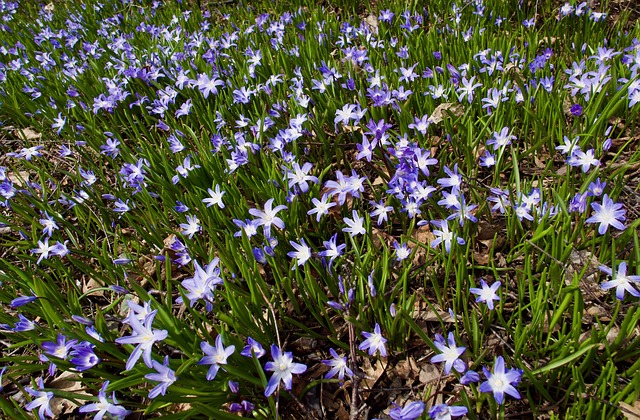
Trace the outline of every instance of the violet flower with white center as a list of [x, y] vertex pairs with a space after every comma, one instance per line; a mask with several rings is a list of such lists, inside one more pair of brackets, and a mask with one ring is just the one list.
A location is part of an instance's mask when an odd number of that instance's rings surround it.
[[342, 381], [344, 378], [345, 374], [349, 377], [353, 376], [352, 370], [348, 367], [347, 360], [347, 356], [341, 356], [332, 348], [329, 349], [332, 359], [327, 360], [323, 360], [322, 363], [326, 365], [332, 367], [325, 376], [326, 379], [330, 379], [337, 375], [339, 380]]
[[297, 260], [297, 264], [292, 267], [292, 270], [294, 270], [298, 267], [303, 265], [311, 258], [312, 254], [311, 248], [307, 246], [307, 245], [302, 237], [299, 244], [293, 241], [290, 241], [290, 245], [294, 247], [295, 251], [291, 251], [287, 254], [289, 257]]
[[52, 246], [49, 245], [48, 240], [50, 238], [44, 238], [44, 241], [38, 241], [38, 248], [31, 249], [31, 253], [36, 254], [40, 254], [40, 255], [36, 263], [36, 265], [40, 263], [42, 259], [48, 259], [49, 257], [49, 253], [51, 252]]
[[640, 297], [640, 292], [632, 284], [634, 283], [640, 286], [640, 276], [636, 275], [627, 275], [627, 266], [626, 262], [622, 261], [615, 272], [610, 268], [603, 265], [599, 265], [599, 269], [613, 278], [611, 280], [603, 282], [601, 286], [602, 290], [608, 290], [615, 287], [616, 289], [616, 298], [622, 301], [624, 298], [625, 291], [630, 293], [633, 297]]
[[406, 243], [401, 244], [397, 242], [394, 242], [395, 256], [396, 261], [400, 262], [408, 258], [411, 254], [411, 250]]
[[192, 239], [193, 235], [201, 231], [201, 227], [199, 224], [199, 220], [196, 215], [190, 216], [192, 215], [186, 215], [187, 223], [181, 223], [179, 226], [183, 229], [181, 234], [188, 236], [189, 239]]
[[206, 378], [208, 380], [213, 380], [216, 376], [221, 366], [227, 364], [227, 359], [235, 352], [235, 346], [231, 345], [225, 348], [222, 342], [222, 335], [217, 335], [216, 340], [215, 347], [203, 341], [200, 346], [205, 355], [199, 360], [198, 365], [211, 365], [207, 373]]
[[444, 171], [448, 177], [446, 178], [441, 178], [437, 180], [438, 184], [446, 188], [451, 188], [451, 193], [456, 194], [460, 189], [463, 180], [462, 176], [458, 172], [458, 165], [457, 162], [454, 166], [453, 172], [449, 167], [445, 166]]
[[363, 235], [367, 232], [364, 227], [364, 219], [359, 216], [356, 210], [352, 210], [353, 219], [348, 218], [346, 217], [342, 219], [347, 225], [348, 227], [342, 229], [343, 232], [348, 233], [353, 237], [359, 235]]
[[425, 404], [421, 401], [412, 401], [414, 402], [407, 403], [404, 407], [396, 406], [389, 411], [389, 416], [394, 420], [415, 420], [421, 417], [425, 407]]
[[[190, 303], [191, 308], [199, 300], [204, 300], [206, 307], [206, 311], [210, 312], [213, 308], [214, 295], [213, 295], [216, 285], [220, 285], [224, 283], [220, 275], [220, 270], [218, 266], [219, 258], [215, 258], [208, 264], [203, 269], [198, 262], [194, 262], [195, 270], [193, 277], [183, 280], [182, 285], [189, 293], [186, 296]], [[181, 304], [183, 299], [180, 297], [176, 301]]]
[[158, 330], [152, 329], [152, 324], [158, 310], [154, 310], [146, 315], [142, 323], [136, 315], [131, 313], [127, 318], [128, 322], [132, 329], [132, 335], [118, 338], [114, 341], [119, 344], [137, 344], [130, 356], [126, 364], [126, 370], [131, 370], [139, 359], [141, 355], [147, 367], [152, 368], [152, 352], [154, 343], [164, 340], [168, 335], [167, 330]]
[[433, 248], [437, 247], [440, 243], [444, 243], [446, 252], [450, 254], [452, 241], [455, 239], [459, 245], [463, 245], [466, 243], [465, 240], [449, 230], [447, 220], [434, 220], [430, 223], [440, 229], [434, 229], [432, 232], [436, 238], [431, 241], [430, 246]]
[[427, 131], [428, 128], [431, 122], [430, 123], [429, 117], [428, 115], [424, 115], [421, 119], [417, 117], [414, 117], [414, 123], [409, 124], [408, 127], [409, 129], [413, 129], [417, 132], [421, 133], [422, 135], [426, 135]]
[[325, 248], [325, 250], [318, 253], [318, 255], [325, 258], [329, 258], [329, 268], [335, 259], [343, 254], [344, 249], [346, 248], [346, 244], [337, 245], [337, 234], [334, 234], [329, 241], [323, 241], [323, 245]]
[[44, 342], [41, 344], [46, 354], [57, 357], [58, 358], [64, 360], [66, 359], [71, 349], [77, 342], [77, 340], [71, 340], [67, 341], [67, 337], [62, 334], [58, 334], [56, 342]]
[[468, 413], [468, 409], [463, 406], [450, 406], [446, 404], [442, 403], [434, 406], [429, 409], [428, 413], [431, 418], [437, 420], [450, 420], [455, 417], [459, 417], [464, 415]]
[[102, 360], [95, 354], [94, 350], [95, 346], [89, 342], [83, 341], [74, 346], [73, 350], [69, 353], [71, 357], [70, 362], [74, 364], [77, 371], [82, 372], [87, 370], [97, 365]]
[[511, 144], [511, 140], [515, 140], [518, 138], [514, 135], [510, 135], [508, 127], [503, 127], [500, 132], [494, 132], [492, 138], [486, 142], [487, 146], [493, 145], [493, 149], [496, 150], [503, 148], [508, 145]]
[[500, 297], [496, 293], [501, 284], [500, 280], [496, 282], [490, 286], [482, 279], [480, 279], [481, 288], [469, 288], [470, 292], [477, 295], [476, 302], [485, 302], [490, 310], [494, 310], [494, 305], [493, 301], [499, 301]]
[[151, 400], [159, 395], [165, 395], [168, 387], [176, 381], [175, 373], [169, 366], [169, 360], [168, 356], [165, 356], [164, 363], [162, 364], [157, 361], [153, 360], [153, 368], [158, 372], [145, 375], [145, 378], [151, 381], [161, 382], [148, 392], [148, 396]]
[[378, 352], [382, 357], [386, 357], [387, 355], [385, 344], [388, 341], [382, 336], [379, 324], [376, 322], [373, 333], [369, 332], [362, 332], [362, 334], [366, 339], [359, 346], [359, 350], [367, 350], [369, 355], [373, 356]]
[[253, 216], [258, 218], [256, 222], [258, 226], [263, 226], [264, 235], [270, 237], [271, 235], [271, 226], [274, 226], [280, 229], [284, 229], [285, 225], [282, 219], [275, 215], [280, 211], [288, 208], [284, 205], [279, 205], [274, 208], [272, 207], [274, 199], [272, 198], [265, 203], [263, 212], [257, 208], [250, 209], [249, 213]]
[[625, 215], [626, 211], [623, 207], [623, 203], [616, 203], [605, 193], [602, 200], [602, 204], [596, 203], [590, 203], [593, 210], [592, 216], [586, 219], [584, 223], [599, 223], [598, 232], [600, 235], [604, 235], [610, 225], [620, 230], [626, 229], [623, 223], [626, 219]]
[[98, 395], [99, 402], [95, 403], [91, 403], [79, 408], [78, 412], [85, 413], [89, 413], [96, 412], [94, 419], [101, 420], [108, 413], [111, 418], [121, 420], [128, 416], [131, 412], [120, 405], [119, 405], [114, 391], [112, 395], [111, 402], [107, 399], [106, 392], [110, 381], [105, 381]]
[[251, 337], [247, 337], [247, 345], [243, 349], [240, 354], [246, 357], [252, 357], [254, 356], [259, 359], [266, 354], [266, 352], [263, 347], [262, 344], [255, 340]]
[[287, 171], [287, 176], [289, 180], [289, 187], [298, 186], [302, 193], [306, 193], [309, 188], [308, 182], [318, 183], [318, 178], [309, 174], [309, 172], [313, 166], [311, 163], [307, 162], [301, 167], [296, 161], [292, 165], [292, 170]]
[[606, 182], [601, 181], [599, 177], [597, 179], [589, 184], [587, 191], [587, 196], [596, 196], [598, 197], [603, 194], [605, 188], [607, 184]]
[[515, 387], [519, 383], [523, 373], [520, 369], [513, 369], [505, 370], [504, 360], [502, 356], [498, 356], [494, 365], [493, 374], [483, 366], [483, 371], [488, 380], [480, 385], [479, 390], [482, 392], [492, 392], [496, 401], [500, 405], [502, 405], [504, 401], [504, 395], [505, 393], [517, 399], [521, 398], [519, 393]]
[[41, 216], [43, 217], [39, 219], [40, 224], [43, 226], [42, 232], [43, 230], [43, 234], [50, 237], [53, 233], [53, 231], [58, 229], [59, 228], [55, 221], [53, 217], [46, 212]]
[[220, 191], [220, 186], [216, 184], [215, 187], [215, 191], [210, 188], [206, 189], [210, 197], [204, 199], [201, 201], [209, 207], [216, 204], [220, 208], [225, 208], [225, 204], [223, 203], [222, 198], [227, 191]]
[[50, 402], [54, 397], [54, 393], [49, 391], [43, 391], [44, 385], [42, 378], [40, 376], [37, 381], [39, 389], [39, 391], [28, 385], [24, 388], [34, 399], [25, 406], [25, 410], [31, 411], [38, 407], [38, 413], [40, 420], [44, 420], [45, 416], [54, 417], [53, 413], [50, 406]]
[[320, 201], [316, 197], [312, 198], [312, 202], [315, 207], [307, 212], [308, 215], [316, 214], [316, 221], [319, 222], [322, 215], [328, 214], [330, 208], [336, 206], [337, 204], [331, 201], [331, 197], [324, 193]]
[[568, 164], [573, 167], [581, 166], [583, 173], [588, 172], [590, 167], [592, 166], [596, 167], [600, 166], [600, 161], [594, 157], [594, 149], [590, 149], [585, 152], [581, 150], [574, 150], [572, 155], [567, 161]]
[[442, 352], [432, 357], [430, 361], [433, 363], [445, 362], [444, 372], [448, 375], [450, 372], [452, 367], [457, 371], [461, 373], [466, 369], [465, 363], [461, 360], [459, 358], [466, 349], [465, 347], [457, 347], [453, 333], [449, 331], [448, 338], [448, 346], [441, 334], [436, 334], [436, 339], [433, 344]]
[[244, 221], [237, 219], [233, 219], [234, 224], [240, 228], [240, 230], [234, 233], [234, 237], [241, 237], [244, 231], [245, 235], [246, 233], [247, 238], [251, 238], [253, 236], [257, 234], [257, 228], [259, 225], [257, 220], [253, 220], [247, 219]]
[[275, 345], [271, 345], [271, 353], [273, 361], [267, 362], [265, 365], [265, 370], [273, 372], [273, 374], [269, 380], [264, 395], [268, 397], [273, 394], [282, 380], [286, 390], [290, 390], [292, 386], [292, 374], [302, 374], [307, 370], [307, 366], [303, 364], [293, 362], [293, 357], [291, 352], [283, 352]]
[[374, 210], [370, 213], [370, 217], [378, 217], [377, 223], [379, 227], [383, 221], [388, 221], [388, 213], [393, 211], [393, 206], [386, 206], [384, 200], [382, 200], [379, 202], [369, 201], [370, 205], [374, 207]]

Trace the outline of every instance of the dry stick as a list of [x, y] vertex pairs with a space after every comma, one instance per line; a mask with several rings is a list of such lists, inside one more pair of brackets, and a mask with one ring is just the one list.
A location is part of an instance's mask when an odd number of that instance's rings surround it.
[[[273, 318], [276, 335], [278, 346], [283, 351], [281, 344], [275, 311], [271, 303], [267, 298], [265, 294], [260, 285], [260, 284], [256, 283], [257, 287], [266, 303]], [[279, 387], [275, 394], [275, 407], [276, 411], [275, 414], [275, 418], [278, 419], [279, 417], [278, 413], [279, 405]]]
[[355, 329], [353, 325], [350, 321], [347, 321], [348, 325], [349, 338], [350, 354], [351, 363], [353, 372], [352, 385], [352, 391], [350, 409], [350, 420], [357, 420], [360, 411], [358, 408], [358, 398], [359, 400], [358, 390], [360, 379], [357, 369], [357, 356], [355, 343], [356, 339], [355, 334]]

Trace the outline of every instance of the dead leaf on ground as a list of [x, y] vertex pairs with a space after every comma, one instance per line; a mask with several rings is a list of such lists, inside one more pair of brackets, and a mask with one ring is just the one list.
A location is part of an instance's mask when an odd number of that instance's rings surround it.
[[429, 121], [433, 124], [437, 124], [441, 122], [446, 118], [447, 118], [451, 115], [458, 117], [464, 115], [464, 108], [461, 104], [455, 103], [443, 103], [438, 105], [434, 111], [429, 118]]
[[[85, 391], [82, 382], [82, 374], [77, 372], [65, 371], [54, 380], [47, 387], [70, 393], [73, 393], [79, 395], [92, 395]], [[66, 398], [54, 398], [51, 403], [51, 407], [55, 417], [65, 414], [68, 414], [75, 410], [79, 405]]]
[[24, 128], [22, 129], [16, 129], [14, 133], [18, 137], [23, 140], [31, 140], [40, 139], [42, 136], [42, 134], [38, 132], [31, 128]]
[[619, 404], [621, 412], [625, 418], [625, 419], [630, 420], [640, 420], [640, 400], [633, 402], [633, 406], [624, 402], [620, 402]]
[[377, 358], [373, 364], [369, 358], [363, 360], [364, 362], [362, 368], [364, 375], [362, 382], [363, 387], [367, 389], [372, 389], [383, 374], [385, 370], [385, 367], [382, 362]]

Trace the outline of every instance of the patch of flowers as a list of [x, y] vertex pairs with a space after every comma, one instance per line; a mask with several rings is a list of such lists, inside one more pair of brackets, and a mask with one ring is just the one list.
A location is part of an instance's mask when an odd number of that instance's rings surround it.
[[[637, 184], [640, 46], [638, 25], [607, 39], [617, 24], [585, 3], [570, 2], [544, 15], [522, 3], [517, 7], [490, 1], [435, 2], [424, 8], [396, 4], [359, 17], [338, 9], [313, 6], [284, 11], [269, 3], [235, 9], [197, 7], [195, 2], [124, 1], [51, 3], [46, 5], [0, 0], [0, 244], [0, 328], [5, 346], [0, 373], [1, 411], [9, 417], [26, 409], [43, 419], [72, 413], [111, 419], [136, 415], [273, 418], [336, 416], [401, 419], [511, 416], [558, 407], [570, 416], [619, 415], [620, 402], [637, 399], [634, 378], [640, 293]], [[70, 376], [80, 387], [64, 388], [61, 383]], [[611, 384], [607, 392], [588, 384]]]

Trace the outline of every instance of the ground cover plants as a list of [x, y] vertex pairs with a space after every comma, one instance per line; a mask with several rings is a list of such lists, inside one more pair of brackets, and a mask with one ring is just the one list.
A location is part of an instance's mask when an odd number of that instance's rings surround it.
[[640, 409], [640, 243], [638, 237], [640, 31], [627, 12], [605, 4], [499, 1], [379, 2], [370, 7], [318, 5], [124, 1], [39, 3], [0, 0], [0, 343], [0, 409], [6, 418], [337, 418], [638, 418]]

